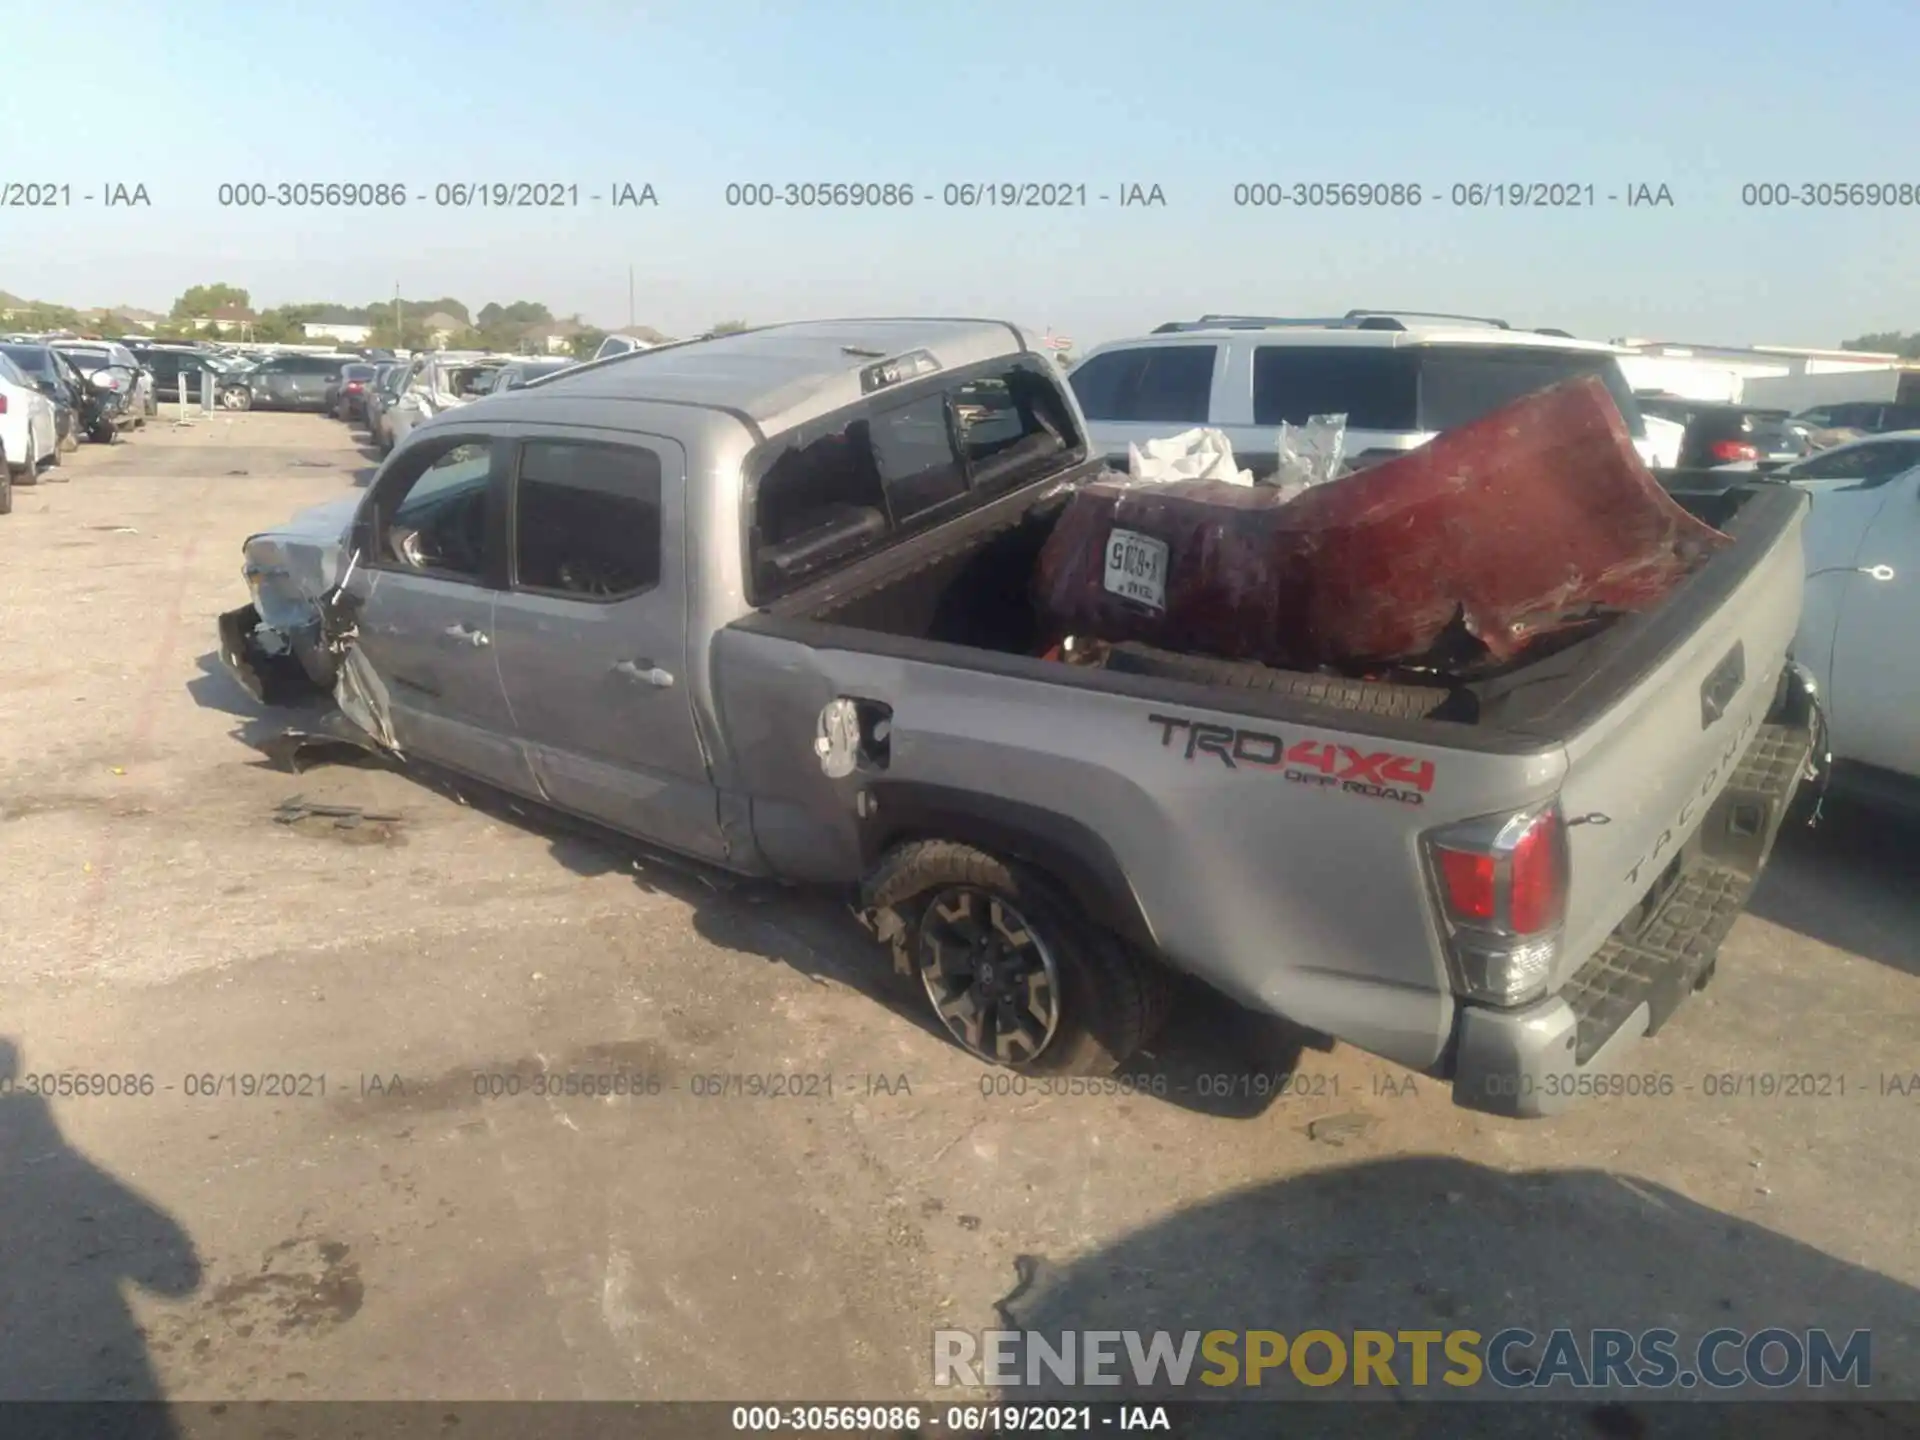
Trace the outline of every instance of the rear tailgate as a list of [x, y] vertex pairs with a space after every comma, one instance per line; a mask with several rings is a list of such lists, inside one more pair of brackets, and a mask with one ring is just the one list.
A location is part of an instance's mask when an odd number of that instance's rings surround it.
[[[1577, 1011], [1597, 1004], [1601, 1013], [1583, 1015], [1582, 1060], [1625, 1018], [1648, 977], [1609, 973], [1622, 963], [1614, 932], [1625, 921], [1638, 928], [1663, 898], [1716, 911], [1701, 927], [1712, 934], [1684, 936], [1704, 963], [1739, 909], [1778, 826], [1784, 800], [1757, 817], [1728, 790], [1738, 771], [1766, 760], [1798, 768], [1807, 751], [1784, 757], [1767, 720], [1799, 621], [1803, 586], [1802, 529], [1807, 508], [1782, 487], [1764, 486], [1726, 528], [1741, 541], [1692, 578], [1661, 617], [1667, 652], [1601, 713], [1565, 739], [1568, 769], [1562, 792], [1572, 859], [1572, 884], [1559, 983], [1574, 982], [1567, 997]], [[1735, 789], [1743, 792], [1755, 782], [1755, 773], [1743, 770]], [[1651, 1029], [1664, 1018], [1662, 1004], [1652, 1005]], [[1578, 995], [1595, 985], [1603, 994]]]

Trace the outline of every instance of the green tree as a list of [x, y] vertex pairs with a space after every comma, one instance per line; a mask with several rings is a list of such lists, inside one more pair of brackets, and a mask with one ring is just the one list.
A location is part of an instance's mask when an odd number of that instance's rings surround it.
[[710, 333], [714, 335], [724, 335], [740, 333], [750, 328], [745, 320], [733, 319], [719, 322], [711, 327]]
[[8, 323], [9, 327], [25, 331], [78, 330], [82, 328], [82, 317], [72, 308], [40, 302], [26, 302], [23, 308], [15, 308], [13, 317]]
[[484, 306], [474, 318], [477, 327], [483, 330], [515, 330], [552, 323], [554, 318], [546, 305], [530, 301], [516, 301], [505, 306], [492, 302]]
[[575, 359], [590, 359], [606, 338], [607, 332], [592, 328], [586, 328], [574, 335], [569, 343]]
[[227, 306], [249, 307], [250, 299], [248, 290], [225, 283], [192, 286], [175, 300], [170, 314], [177, 319], [202, 317]]
[[1842, 350], [1893, 353], [1907, 359], [1920, 359], [1920, 331], [1909, 334], [1895, 331], [1868, 334], [1841, 342]]

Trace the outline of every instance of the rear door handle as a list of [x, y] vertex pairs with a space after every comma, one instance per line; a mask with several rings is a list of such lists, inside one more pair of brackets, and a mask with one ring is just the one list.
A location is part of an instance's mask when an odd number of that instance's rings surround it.
[[614, 672], [627, 678], [644, 682], [656, 688], [670, 688], [674, 683], [673, 675], [647, 661], [622, 660], [612, 667]]
[[463, 624], [456, 624], [447, 628], [444, 633], [447, 638], [463, 641], [477, 648], [483, 648], [491, 644], [490, 638], [485, 632], [467, 627]]

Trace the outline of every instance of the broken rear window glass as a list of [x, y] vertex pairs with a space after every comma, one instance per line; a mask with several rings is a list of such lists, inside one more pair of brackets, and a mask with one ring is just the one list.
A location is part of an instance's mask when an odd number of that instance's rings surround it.
[[944, 394], [935, 394], [875, 416], [870, 425], [871, 444], [893, 524], [899, 526], [966, 493], [966, 472], [956, 450]]

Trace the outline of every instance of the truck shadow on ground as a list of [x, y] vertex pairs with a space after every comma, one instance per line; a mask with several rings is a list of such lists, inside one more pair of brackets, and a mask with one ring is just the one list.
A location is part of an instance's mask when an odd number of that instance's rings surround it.
[[1783, 831], [1748, 907], [1752, 914], [1801, 935], [1920, 978], [1920, 892], [1913, 884], [1914, 855], [1920, 848], [1920, 824], [1906, 817], [1873, 811], [1856, 803], [1829, 797], [1818, 827], [1792, 826]]
[[[555, 861], [583, 879], [626, 873], [644, 890], [669, 896], [688, 906], [694, 931], [711, 945], [743, 956], [782, 963], [812, 981], [841, 984], [944, 1043], [954, 1043], [935, 1018], [918, 978], [898, 976], [886, 951], [857, 923], [851, 895], [742, 879], [679, 857], [659, 854], [623, 836], [467, 781], [423, 768], [410, 775], [493, 819], [542, 834]], [[1141, 1095], [1221, 1118], [1255, 1119], [1286, 1095], [1288, 1078], [1313, 1038], [1277, 1020], [1252, 1014], [1197, 983], [1182, 982], [1166, 1028], [1125, 1070], [1119, 1080]]]
[[[128, 1283], [162, 1296], [181, 1299], [200, 1288], [203, 1270], [196, 1247], [184, 1228], [163, 1209], [90, 1161], [66, 1142], [50, 1105], [19, 1072], [19, 1053], [12, 1041], [0, 1037], [0, 1227], [4, 1232], [4, 1274], [0, 1276], [0, 1400], [84, 1400], [155, 1401], [163, 1398], [144, 1336], [122, 1291]], [[160, 1407], [129, 1408], [110, 1433], [159, 1440], [176, 1432]], [[32, 1430], [32, 1415], [14, 1417]]]
[[[1056, 1348], [1061, 1330], [1166, 1331], [1270, 1330], [1291, 1338], [1309, 1330], [1478, 1331], [1484, 1343], [1511, 1326], [1534, 1333], [1508, 1353], [1512, 1371], [1540, 1374], [1550, 1331], [1666, 1328], [1677, 1332], [1678, 1372], [1695, 1371], [1696, 1346], [1711, 1331], [1826, 1328], [1841, 1351], [1855, 1330], [1870, 1330], [1872, 1398], [1912, 1401], [1920, 1291], [1651, 1183], [1601, 1170], [1510, 1173], [1438, 1156], [1387, 1159], [1322, 1170], [1233, 1193], [1183, 1211], [1064, 1266], [1035, 1255], [1015, 1257], [998, 1323], [1009, 1329], [1043, 1333]], [[1514, 1435], [1632, 1437], [1910, 1434], [1905, 1407], [1853, 1405], [1842, 1429], [1809, 1428], [1804, 1410], [1791, 1425], [1779, 1399], [1811, 1399], [1814, 1392], [1782, 1389], [1757, 1407], [1634, 1406], [1632, 1390], [1575, 1393], [1565, 1380], [1530, 1394], [1560, 1404], [1433, 1404], [1516, 1395], [1484, 1383], [1470, 1391], [1440, 1382], [1452, 1366], [1435, 1343], [1427, 1386], [1413, 1385], [1409, 1349], [1399, 1348], [1390, 1367], [1395, 1386], [1307, 1388], [1281, 1363], [1258, 1390], [1197, 1384], [1212, 1366], [1199, 1354], [1180, 1399], [1376, 1399], [1384, 1404], [1294, 1406], [1260, 1415], [1224, 1409], [1182, 1433], [1205, 1437]], [[1122, 1384], [1070, 1390], [1039, 1370], [1053, 1389], [1006, 1391], [1007, 1400], [1172, 1398], [1167, 1387], [1136, 1387], [1122, 1345], [1114, 1344]], [[1824, 1400], [1859, 1400], [1851, 1385], [1830, 1381]], [[1723, 1373], [1743, 1361], [1736, 1344], [1714, 1353]], [[1328, 1370], [1332, 1352], [1311, 1346], [1308, 1373]], [[1698, 1385], [1657, 1392], [1675, 1400], [1713, 1393]], [[1763, 1401], [1768, 1393], [1746, 1388], [1736, 1398]]]
[[[744, 880], [685, 859], [652, 852], [628, 838], [423, 765], [408, 770], [409, 777], [494, 819], [543, 835], [556, 862], [585, 879], [622, 872], [646, 890], [668, 895], [688, 905], [696, 934], [724, 950], [781, 963], [820, 983], [841, 983], [931, 1035], [951, 1043], [916, 979], [895, 974], [888, 957], [853, 918], [850, 896]], [[1218, 1118], [1256, 1119], [1284, 1097], [1303, 1054], [1321, 1042], [1277, 1019], [1249, 1012], [1199, 983], [1181, 980], [1164, 1030], [1125, 1068], [1120, 1080], [1141, 1095]], [[260, 706], [229, 676], [216, 652], [198, 656], [198, 671], [185, 687], [200, 706], [238, 718], [233, 737], [262, 755], [259, 766], [287, 772], [297, 747], [287, 744], [290, 732], [319, 737], [337, 712], [325, 697], [306, 709]], [[347, 747], [319, 743], [299, 752], [297, 764], [385, 762]]]

